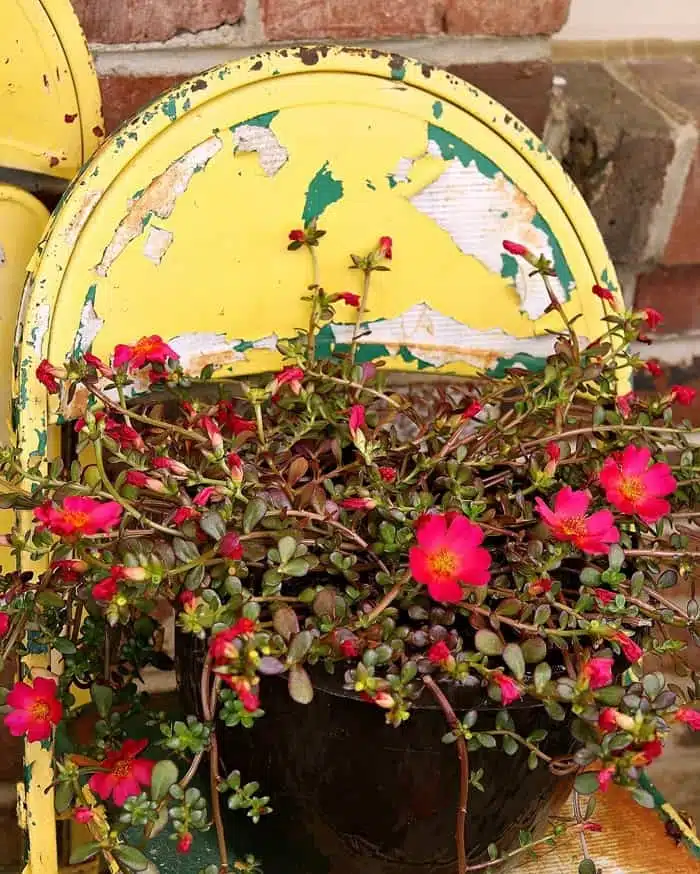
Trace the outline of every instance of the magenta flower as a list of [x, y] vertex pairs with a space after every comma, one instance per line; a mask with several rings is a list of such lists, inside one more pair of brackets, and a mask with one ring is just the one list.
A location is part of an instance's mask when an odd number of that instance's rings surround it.
[[588, 683], [591, 689], [594, 690], [604, 687], [612, 683], [612, 674], [613, 660], [609, 658], [596, 658], [594, 657], [584, 664], [582, 670], [582, 676]]
[[630, 515], [637, 515], [648, 524], [653, 524], [670, 511], [670, 505], [665, 496], [673, 493], [678, 485], [667, 464], [659, 463], [649, 464], [652, 460], [651, 453], [646, 447], [639, 448], [629, 444], [620, 455], [607, 457], [599, 476], [599, 481], [605, 492], [607, 500], [621, 512]]
[[427, 658], [431, 663], [439, 665], [443, 664], [453, 657], [445, 641], [440, 641], [433, 644], [429, 649], [427, 653]]
[[615, 774], [615, 768], [611, 766], [603, 769], [598, 772], [597, 776], [599, 788], [603, 792], [607, 791], [612, 781]]
[[553, 512], [539, 496], [535, 500], [537, 510], [556, 539], [573, 543], [576, 547], [589, 554], [608, 554], [610, 544], [619, 542], [619, 532], [615, 526], [612, 513], [607, 510], [602, 510], [586, 516], [591, 497], [587, 491], [575, 491], [566, 486], [557, 493], [554, 499], [554, 508]]
[[149, 745], [147, 740], [138, 740], [126, 739], [119, 750], [108, 752], [101, 765], [105, 770], [96, 773], [91, 776], [88, 784], [91, 790], [104, 800], [111, 798], [117, 806], [123, 806], [127, 798], [140, 794], [141, 788], [150, 786], [152, 772], [155, 762], [151, 760], [136, 758]]
[[63, 708], [56, 696], [57, 684], [53, 679], [37, 677], [31, 685], [26, 682], [16, 682], [7, 697], [6, 702], [12, 709], [4, 718], [4, 722], [11, 735], [17, 737], [25, 735], [29, 742], [42, 741], [51, 737], [52, 727], [60, 722], [63, 714]]
[[695, 731], [700, 731], [700, 711], [690, 707], [682, 707], [675, 713], [675, 720], [686, 724]]
[[44, 528], [61, 537], [72, 539], [82, 536], [95, 534], [101, 531], [107, 532], [119, 524], [123, 507], [115, 501], [102, 502], [89, 497], [71, 496], [65, 498], [60, 506], [47, 502], [34, 510], [34, 517]]
[[349, 428], [351, 436], [355, 441], [357, 433], [365, 426], [365, 407], [360, 404], [355, 404], [350, 408], [349, 421]]
[[618, 632], [613, 638], [619, 645], [624, 655], [630, 663], [634, 663], [643, 657], [644, 651], [632, 639], [622, 632]]
[[178, 360], [180, 356], [157, 334], [141, 338], [135, 345], [128, 345], [120, 344], [116, 346], [113, 358], [113, 364], [116, 369], [126, 365], [129, 370], [139, 369], [149, 364], [155, 363], [165, 365], [169, 359]]
[[490, 675], [490, 680], [500, 687], [501, 697], [501, 703], [506, 707], [522, 696], [522, 690], [516, 681], [500, 672], [495, 672]]

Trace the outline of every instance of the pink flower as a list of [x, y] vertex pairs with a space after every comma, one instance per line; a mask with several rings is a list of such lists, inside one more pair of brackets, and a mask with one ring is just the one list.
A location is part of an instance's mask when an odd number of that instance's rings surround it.
[[630, 416], [632, 407], [637, 401], [637, 396], [632, 390], [624, 395], [617, 396], [615, 403], [618, 410], [624, 419]]
[[291, 241], [296, 242], [304, 242], [306, 237], [304, 229], [294, 229], [289, 232], [288, 237]]
[[4, 718], [4, 722], [11, 735], [17, 737], [25, 735], [29, 742], [43, 741], [51, 737], [52, 727], [59, 723], [63, 715], [63, 708], [56, 696], [58, 683], [52, 679], [37, 677], [30, 686], [27, 682], [16, 682], [7, 697], [6, 702], [12, 709]]
[[637, 515], [648, 524], [653, 524], [670, 511], [670, 505], [664, 496], [674, 493], [677, 483], [666, 463], [655, 463], [649, 466], [652, 460], [651, 453], [646, 447], [638, 448], [633, 445], [628, 445], [621, 454], [607, 457], [599, 476], [599, 481], [605, 492], [606, 498], [620, 512], [630, 515]]
[[557, 540], [572, 542], [576, 547], [589, 554], [608, 554], [610, 544], [619, 542], [619, 531], [615, 528], [613, 514], [607, 510], [602, 510], [586, 516], [591, 497], [587, 491], [575, 491], [566, 486], [557, 493], [554, 499], [554, 512], [549, 508], [540, 497], [536, 497], [535, 502], [538, 512]]
[[141, 788], [149, 786], [155, 761], [136, 758], [148, 746], [148, 740], [126, 739], [120, 749], [108, 752], [101, 765], [105, 770], [92, 775], [88, 783], [91, 790], [104, 800], [111, 798], [117, 806], [123, 806], [127, 798], [140, 794]]
[[226, 534], [219, 543], [218, 550], [219, 554], [230, 560], [238, 560], [242, 558], [243, 554], [243, 548], [239, 537], [236, 532], [231, 531]]
[[472, 401], [469, 405], [461, 414], [461, 420], [464, 421], [475, 417], [483, 410], [483, 406], [477, 401]]
[[276, 395], [283, 385], [289, 385], [290, 389], [294, 395], [299, 395], [302, 387], [302, 381], [304, 377], [304, 371], [301, 367], [295, 366], [287, 366], [279, 373], [275, 377], [272, 384], [272, 394]]
[[349, 423], [349, 430], [354, 441], [358, 432], [365, 426], [365, 407], [359, 404], [355, 404], [350, 408]]
[[618, 730], [617, 729], [617, 718], [618, 712], [615, 708], [607, 707], [602, 710], [598, 720], [598, 725], [601, 730], [606, 733]]
[[343, 292], [339, 294], [338, 293], [337, 298], [342, 301], [349, 306], [359, 308], [360, 304], [360, 296], [357, 294], [349, 292]]
[[397, 471], [395, 468], [388, 466], [381, 466], [377, 469], [383, 482], [392, 483], [396, 480], [397, 476]]
[[618, 632], [611, 638], [617, 642], [626, 658], [630, 663], [634, 663], [643, 657], [644, 651], [632, 639], [622, 632]]
[[560, 460], [561, 452], [559, 445], [555, 442], [549, 442], [545, 447], [545, 453], [550, 461], [557, 462]]
[[700, 731], [700, 711], [690, 707], [681, 707], [675, 714], [675, 720], [686, 724], [695, 731]]
[[114, 501], [102, 502], [92, 498], [79, 496], [71, 496], [65, 498], [59, 507], [47, 502], [34, 510], [34, 518], [45, 528], [58, 536], [70, 539], [92, 535], [102, 531], [107, 532], [119, 524], [122, 513], [122, 506]]
[[377, 506], [375, 500], [365, 497], [352, 497], [343, 499], [338, 504], [344, 509], [353, 511], [356, 510], [370, 510]]
[[188, 476], [191, 471], [184, 463], [168, 457], [163, 456], [159, 457], [155, 457], [152, 463], [154, 468], [159, 469], [164, 469], [173, 475], [178, 476]]
[[165, 365], [169, 359], [178, 361], [180, 356], [157, 335], [152, 335], [143, 337], [133, 345], [120, 344], [116, 346], [113, 358], [113, 364], [115, 368], [122, 368], [125, 364], [130, 371], [141, 368], [148, 364], [158, 364]]
[[605, 605], [610, 604], [615, 598], [615, 593], [610, 591], [598, 588], [594, 588], [594, 593], [595, 597]]
[[603, 287], [595, 283], [592, 288], [593, 294], [601, 299], [606, 301], [614, 305], [616, 303], [615, 298], [613, 294], [610, 290]]
[[94, 819], [94, 813], [91, 807], [79, 806], [73, 811], [73, 818], [77, 823], [85, 825], [89, 823]]
[[612, 683], [612, 674], [613, 660], [609, 658], [599, 658], [593, 657], [582, 666], [582, 677], [589, 683], [591, 690], [596, 690]]
[[216, 498], [218, 501], [222, 497], [219, 489], [215, 486], [206, 486], [194, 497], [193, 504], [198, 507], [205, 506], [212, 500]]
[[131, 470], [127, 472], [125, 480], [127, 484], [140, 488], [148, 489], [154, 492], [163, 493], [167, 491], [165, 484], [159, 479], [149, 476], [141, 471]]
[[429, 649], [427, 653], [427, 657], [430, 662], [437, 665], [443, 664], [453, 657], [445, 641], [440, 641], [433, 644]]
[[644, 365], [645, 369], [649, 372], [652, 377], [657, 378], [663, 376], [664, 372], [659, 363], [658, 360], [650, 359]]
[[503, 706], [507, 706], [522, 696], [522, 691], [516, 681], [500, 672], [493, 672], [488, 678], [500, 688], [501, 694], [501, 702]]
[[179, 854], [187, 854], [190, 852], [193, 842], [193, 835], [189, 832], [184, 832], [179, 838], [176, 844], [176, 852]]
[[452, 514], [448, 521], [447, 514], [435, 513], [419, 520], [416, 534], [418, 545], [409, 549], [409, 565], [411, 573], [416, 581], [427, 586], [429, 594], [434, 600], [453, 603], [463, 600], [462, 584], [480, 586], [488, 584], [490, 577], [489, 569], [491, 557], [487, 550], [480, 546], [484, 538], [483, 531], [475, 524], [462, 515]]
[[651, 330], [655, 330], [659, 325], [663, 323], [664, 319], [661, 313], [657, 310], [653, 308], [644, 308], [642, 311], [648, 327]]
[[391, 236], [380, 236], [378, 251], [386, 260], [392, 260], [393, 254], [393, 242]]
[[36, 375], [38, 380], [47, 390], [51, 394], [56, 394], [60, 391], [60, 386], [57, 380], [66, 376], [63, 369], [52, 366], [47, 359], [43, 359], [38, 366], [36, 370]]
[[615, 767], [607, 767], [599, 771], [597, 775], [599, 789], [603, 792], [607, 791], [612, 781], [616, 771]]
[[533, 257], [529, 249], [520, 243], [504, 240], [502, 244], [504, 249], [510, 254], [514, 256], [518, 256], [527, 258], [531, 258]]
[[8, 632], [11, 624], [11, 620], [9, 614], [5, 612], [0, 612], [0, 638], [4, 637]]
[[221, 452], [224, 444], [222, 435], [218, 425], [210, 416], [202, 416], [200, 419], [200, 424], [206, 431], [209, 440], [215, 453]]
[[670, 390], [673, 402], [686, 406], [692, 405], [698, 391], [690, 387], [681, 385], [673, 385]]

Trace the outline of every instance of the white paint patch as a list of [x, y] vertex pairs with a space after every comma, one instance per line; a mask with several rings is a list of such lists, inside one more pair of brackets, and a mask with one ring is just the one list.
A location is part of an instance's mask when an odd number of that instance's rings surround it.
[[1, 243], [0, 245], [0, 267], [4, 267], [7, 262], [7, 261], [4, 248], [3, 247]]
[[[405, 347], [420, 360], [437, 367], [457, 362], [463, 362], [485, 371], [496, 365], [499, 359], [521, 353], [541, 358], [553, 353], [554, 338], [549, 335], [524, 338], [519, 338], [498, 329], [484, 330], [473, 329], [423, 303], [417, 303], [396, 318], [369, 323], [358, 344], [378, 344], [386, 346], [392, 356], [398, 355], [400, 347]], [[336, 343], [351, 343], [353, 325], [333, 324], [331, 327]], [[585, 338], [581, 338], [581, 343], [586, 343]]]
[[395, 170], [390, 175], [391, 179], [397, 184], [411, 182], [408, 175], [416, 160], [412, 158], [403, 157], [398, 160]]
[[[475, 161], [470, 161], [466, 167], [458, 157], [449, 160], [447, 167], [437, 179], [409, 199], [411, 204], [445, 231], [464, 254], [476, 258], [492, 272], [500, 275], [502, 271], [503, 239], [512, 239], [553, 261], [553, 253], [546, 233], [532, 224], [537, 212], [536, 207], [520, 190], [500, 172], [493, 179], [481, 173]], [[515, 285], [521, 304], [521, 309], [532, 321], [543, 315], [550, 302], [541, 277], [529, 277], [530, 267], [524, 262], [519, 264]], [[563, 301], [567, 299], [559, 281], [552, 277], [552, 286], [557, 297]], [[430, 139], [427, 152], [430, 156], [441, 157], [439, 145]]]
[[155, 226], [151, 226], [146, 237], [143, 251], [145, 256], [156, 265], [160, 264], [173, 239], [173, 233], [166, 229]]
[[35, 323], [31, 333], [32, 347], [37, 355], [42, 355], [43, 341], [49, 326], [50, 312], [50, 306], [47, 302], [37, 307], [35, 318]]
[[[222, 367], [240, 361], [247, 360], [246, 351], [239, 351], [235, 348], [242, 343], [241, 339], [228, 339], [224, 333], [202, 332], [194, 332], [180, 335], [170, 340], [169, 344], [180, 357], [180, 363], [186, 373], [193, 375], [198, 375], [206, 365], [212, 364], [216, 367]], [[251, 349], [276, 350], [278, 339], [277, 335], [271, 334], [252, 342]]]
[[67, 247], [72, 248], [76, 242], [81, 231], [97, 203], [103, 195], [103, 190], [94, 190], [87, 193], [83, 199], [75, 214], [68, 224], [63, 233], [63, 240]]
[[85, 352], [90, 348], [96, 337], [104, 324], [104, 320], [98, 316], [92, 301], [88, 301], [84, 304], [81, 314], [79, 328], [76, 334], [75, 343], [75, 352]]
[[264, 173], [269, 177], [274, 176], [284, 165], [288, 159], [288, 151], [279, 141], [275, 133], [268, 127], [264, 126], [243, 124], [236, 127], [233, 131], [233, 138], [235, 150], [240, 152], [249, 153], [254, 152], [258, 154], [260, 165]]

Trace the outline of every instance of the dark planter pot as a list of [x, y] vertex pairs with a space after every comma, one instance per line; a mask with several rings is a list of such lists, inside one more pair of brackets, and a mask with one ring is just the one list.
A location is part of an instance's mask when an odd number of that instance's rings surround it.
[[[265, 795], [270, 794], [277, 841], [279, 827], [292, 841], [302, 834], [330, 864], [330, 874], [453, 874], [456, 870], [455, 823], [459, 786], [459, 769], [455, 746], [440, 742], [447, 729], [443, 713], [426, 694], [402, 728], [386, 726], [382, 710], [343, 690], [338, 679], [323, 674], [315, 676], [315, 697], [310, 705], [300, 705], [290, 700], [284, 678], [262, 678], [261, 699], [266, 715], [251, 729], [218, 727], [221, 764], [226, 773], [239, 768], [245, 781], [258, 780]], [[481, 750], [470, 753], [470, 771], [484, 769], [484, 793], [470, 787], [467, 836], [470, 862], [482, 859], [490, 842], [504, 850], [515, 846], [521, 829], [540, 833], [571, 790], [572, 778], [554, 777], [542, 763], [532, 772], [527, 765], [527, 750], [508, 757], [501, 750]], [[573, 746], [567, 724], [553, 723], [540, 705], [524, 703], [511, 711], [518, 733], [525, 737], [539, 727], [549, 732], [540, 749], [552, 756], [567, 755]], [[203, 650], [189, 638], [180, 637], [178, 660], [181, 692], [189, 712], [198, 712], [197, 690]], [[471, 690], [459, 688], [451, 703], [458, 714], [477, 706], [480, 711], [479, 728], [493, 727], [496, 710]], [[265, 819], [256, 828], [265, 830]]]

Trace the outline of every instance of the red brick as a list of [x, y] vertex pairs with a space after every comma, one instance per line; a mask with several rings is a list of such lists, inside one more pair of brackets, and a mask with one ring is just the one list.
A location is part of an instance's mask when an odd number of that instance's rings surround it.
[[100, 78], [103, 103], [103, 109], [106, 131], [110, 132], [163, 92], [177, 85], [183, 80], [184, 76], [157, 76], [139, 77], [117, 76], [106, 76]]
[[214, 28], [224, 24], [234, 24], [241, 19], [244, 9], [244, 0], [71, 0], [89, 41], [100, 43], [123, 43], [167, 40], [181, 32], [198, 32]]
[[561, 29], [568, 17], [570, 0], [500, 0], [447, 0], [445, 16], [445, 29], [447, 33], [462, 35], [519, 36], [554, 33]]
[[550, 61], [541, 60], [517, 63], [464, 64], [447, 67], [450, 72], [469, 82], [500, 102], [532, 130], [541, 136], [549, 109], [550, 93], [552, 78], [552, 66]]
[[290, 40], [304, 38], [330, 38], [337, 39], [429, 35], [435, 35], [441, 33], [445, 0], [361, 0], [261, 0], [261, 12], [267, 38], [273, 40]]
[[638, 280], [635, 304], [637, 308], [652, 307], [660, 311], [664, 317], [664, 321], [658, 330], [662, 333], [682, 333], [689, 330], [700, 329], [700, 265], [682, 265], [675, 267], [658, 267], [649, 273], [641, 275]]
[[[671, 58], [654, 61], [629, 63], [629, 67], [645, 90], [659, 100], [664, 110], [682, 122], [693, 120], [700, 125], [700, 66], [689, 59]], [[679, 207], [662, 259], [666, 265], [694, 264], [700, 263], [700, 250], [697, 245], [700, 231], [700, 149], [698, 149], [688, 175]]]

